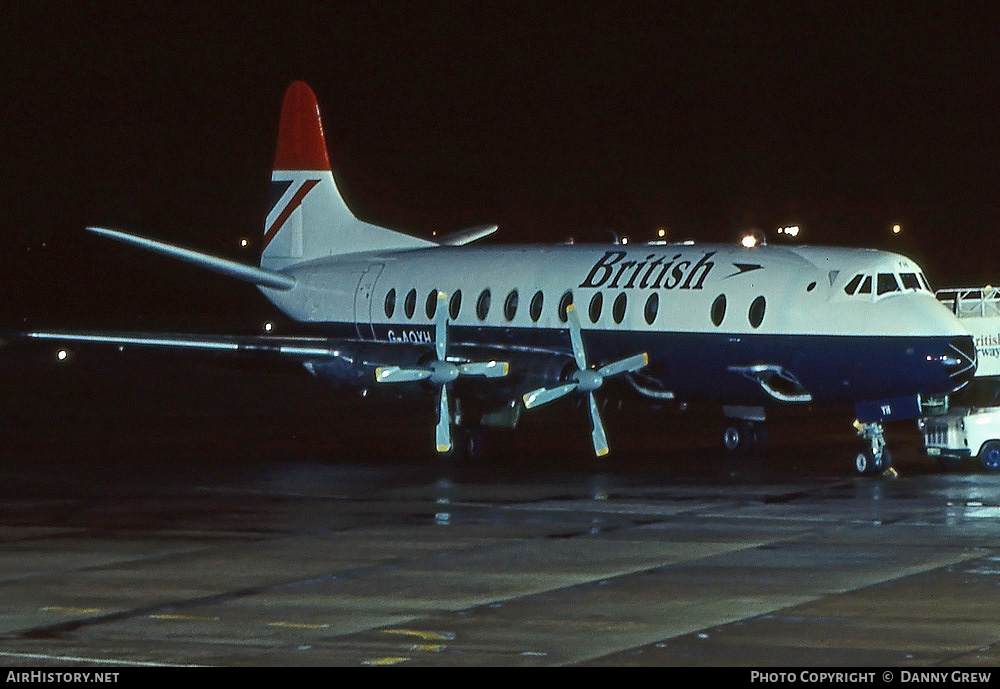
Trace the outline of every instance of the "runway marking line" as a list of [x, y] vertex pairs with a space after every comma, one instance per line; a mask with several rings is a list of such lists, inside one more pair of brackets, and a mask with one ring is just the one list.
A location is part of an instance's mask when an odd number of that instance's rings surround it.
[[105, 665], [116, 665], [150, 667], [209, 667], [204, 665], [188, 664], [180, 664], [146, 661], [75, 656], [69, 656], [35, 653], [24, 653], [0, 651], [0, 657], [55, 661], [98, 664]]
[[90, 608], [66, 606], [46, 606], [40, 609], [45, 612], [83, 613], [88, 614], [94, 614], [98, 613], [102, 610], [98, 608]]
[[298, 623], [282, 621], [272, 622], [267, 623], [267, 626], [286, 628], [305, 629], [324, 629], [329, 627], [329, 624], [323, 623], [324, 624], [308, 623]]
[[195, 615], [173, 614], [155, 614], [148, 616], [152, 619], [176, 621], [198, 621], [202, 622], [213, 621], [220, 621], [220, 617], [199, 616]]
[[365, 660], [362, 664], [372, 666], [384, 666], [393, 665], [409, 661], [411, 659], [407, 657], [400, 657], [385, 657]]
[[402, 629], [385, 629], [382, 633], [398, 635], [413, 636], [426, 641], [449, 641], [454, 639], [454, 635], [449, 633], [432, 632], [416, 630]]

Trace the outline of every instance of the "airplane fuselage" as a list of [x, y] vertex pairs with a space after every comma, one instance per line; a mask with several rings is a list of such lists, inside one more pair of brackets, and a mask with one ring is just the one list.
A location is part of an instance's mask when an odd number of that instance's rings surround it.
[[262, 290], [287, 315], [330, 337], [352, 337], [375, 342], [433, 345], [438, 292], [448, 295], [449, 337], [456, 347], [490, 347], [508, 351], [516, 362], [519, 350], [569, 355], [565, 307], [576, 304], [590, 357], [596, 364], [647, 351], [650, 364], [634, 380], [640, 393], [740, 404], [787, 402], [839, 403], [899, 396], [948, 394], [958, 383], [952, 347], [969, 337], [957, 320], [933, 297], [918, 266], [905, 257], [886, 252], [810, 247], [740, 247], [728, 245], [651, 244], [643, 245], [541, 245], [482, 247], [445, 247], [363, 253], [319, 259], [286, 270], [297, 281], [295, 290]]

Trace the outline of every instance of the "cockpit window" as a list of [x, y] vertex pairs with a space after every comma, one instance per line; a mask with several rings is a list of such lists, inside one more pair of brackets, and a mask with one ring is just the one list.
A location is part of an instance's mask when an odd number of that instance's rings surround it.
[[877, 294], [880, 295], [900, 290], [894, 274], [890, 273], [879, 273], [877, 277]]
[[849, 295], [853, 295], [857, 289], [863, 277], [861, 274], [857, 274], [847, 284], [844, 289], [845, 293]]
[[902, 281], [903, 289], [921, 290], [921, 286], [918, 278], [915, 273], [901, 273], [900, 277]]
[[923, 274], [916, 272], [906, 272], [898, 274], [887, 272], [874, 275], [856, 274], [844, 287], [845, 293], [852, 296], [857, 295], [871, 295], [874, 281], [875, 292], [877, 296], [905, 290], [918, 291], [924, 289], [931, 291]]

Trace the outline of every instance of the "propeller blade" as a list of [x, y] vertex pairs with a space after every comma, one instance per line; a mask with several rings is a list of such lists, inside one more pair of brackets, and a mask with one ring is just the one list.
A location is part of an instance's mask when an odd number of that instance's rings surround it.
[[593, 393], [589, 393], [589, 405], [592, 424], [592, 440], [596, 456], [601, 457], [609, 453], [609, 449], [603, 424], [599, 412], [596, 399]]
[[[422, 368], [405, 368], [397, 366], [380, 366], [375, 369], [376, 383], [394, 383], [427, 380], [440, 387], [439, 413], [436, 428], [436, 448], [439, 453], [448, 453], [452, 448], [451, 416], [447, 387], [460, 375], [476, 375], [491, 378], [502, 377], [508, 375], [509, 363], [502, 361], [468, 362], [459, 364], [447, 360], [449, 307], [447, 293], [438, 291], [435, 314], [434, 352], [437, 357]], [[563, 391], [557, 388], [556, 393], [551, 399], [564, 395], [575, 387], [575, 383]], [[537, 391], [544, 394], [549, 391]]]
[[582, 337], [582, 332], [578, 314], [576, 313], [575, 304], [570, 304], [566, 310], [573, 353], [578, 369], [582, 370], [587, 368], [587, 362]]
[[394, 383], [424, 380], [431, 376], [431, 371], [428, 369], [406, 369], [396, 366], [389, 366], [385, 367], [377, 367], [375, 371], [375, 378], [377, 383]]
[[507, 375], [509, 367], [508, 362], [491, 361], [487, 362], [471, 362], [457, 365], [461, 375], [482, 375], [490, 378], [503, 377]]
[[550, 402], [560, 398], [574, 391], [578, 387], [578, 383], [573, 382], [552, 388], [540, 388], [524, 394], [522, 398], [525, 408], [530, 409]]
[[598, 372], [604, 377], [610, 376], [625, 372], [634, 372], [644, 367], [648, 364], [648, 354], [642, 353], [610, 363], [598, 369]]
[[435, 347], [436, 355], [438, 360], [444, 360], [446, 356], [447, 344], [447, 339], [448, 297], [446, 293], [439, 291], [437, 298], [435, 329]]
[[452, 447], [450, 424], [450, 415], [447, 392], [447, 387], [442, 384], [441, 388], [439, 410], [439, 417], [436, 429], [436, 448], [439, 453], [444, 453], [449, 451]]

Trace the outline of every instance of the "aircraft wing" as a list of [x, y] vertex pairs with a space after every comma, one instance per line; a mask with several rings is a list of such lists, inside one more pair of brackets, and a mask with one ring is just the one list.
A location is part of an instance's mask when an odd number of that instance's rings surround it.
[[226, 352], [262, 352], [310, 358], [339, 356], [335, 341], [317, 337], [288, 337], [255, 335], [239, 336], [217, 335], [141, 333], [84, 332], [34, 331], [23, 333], [26, 338], [64, 342], [95, 343], [125, 346], [138, 346]]

